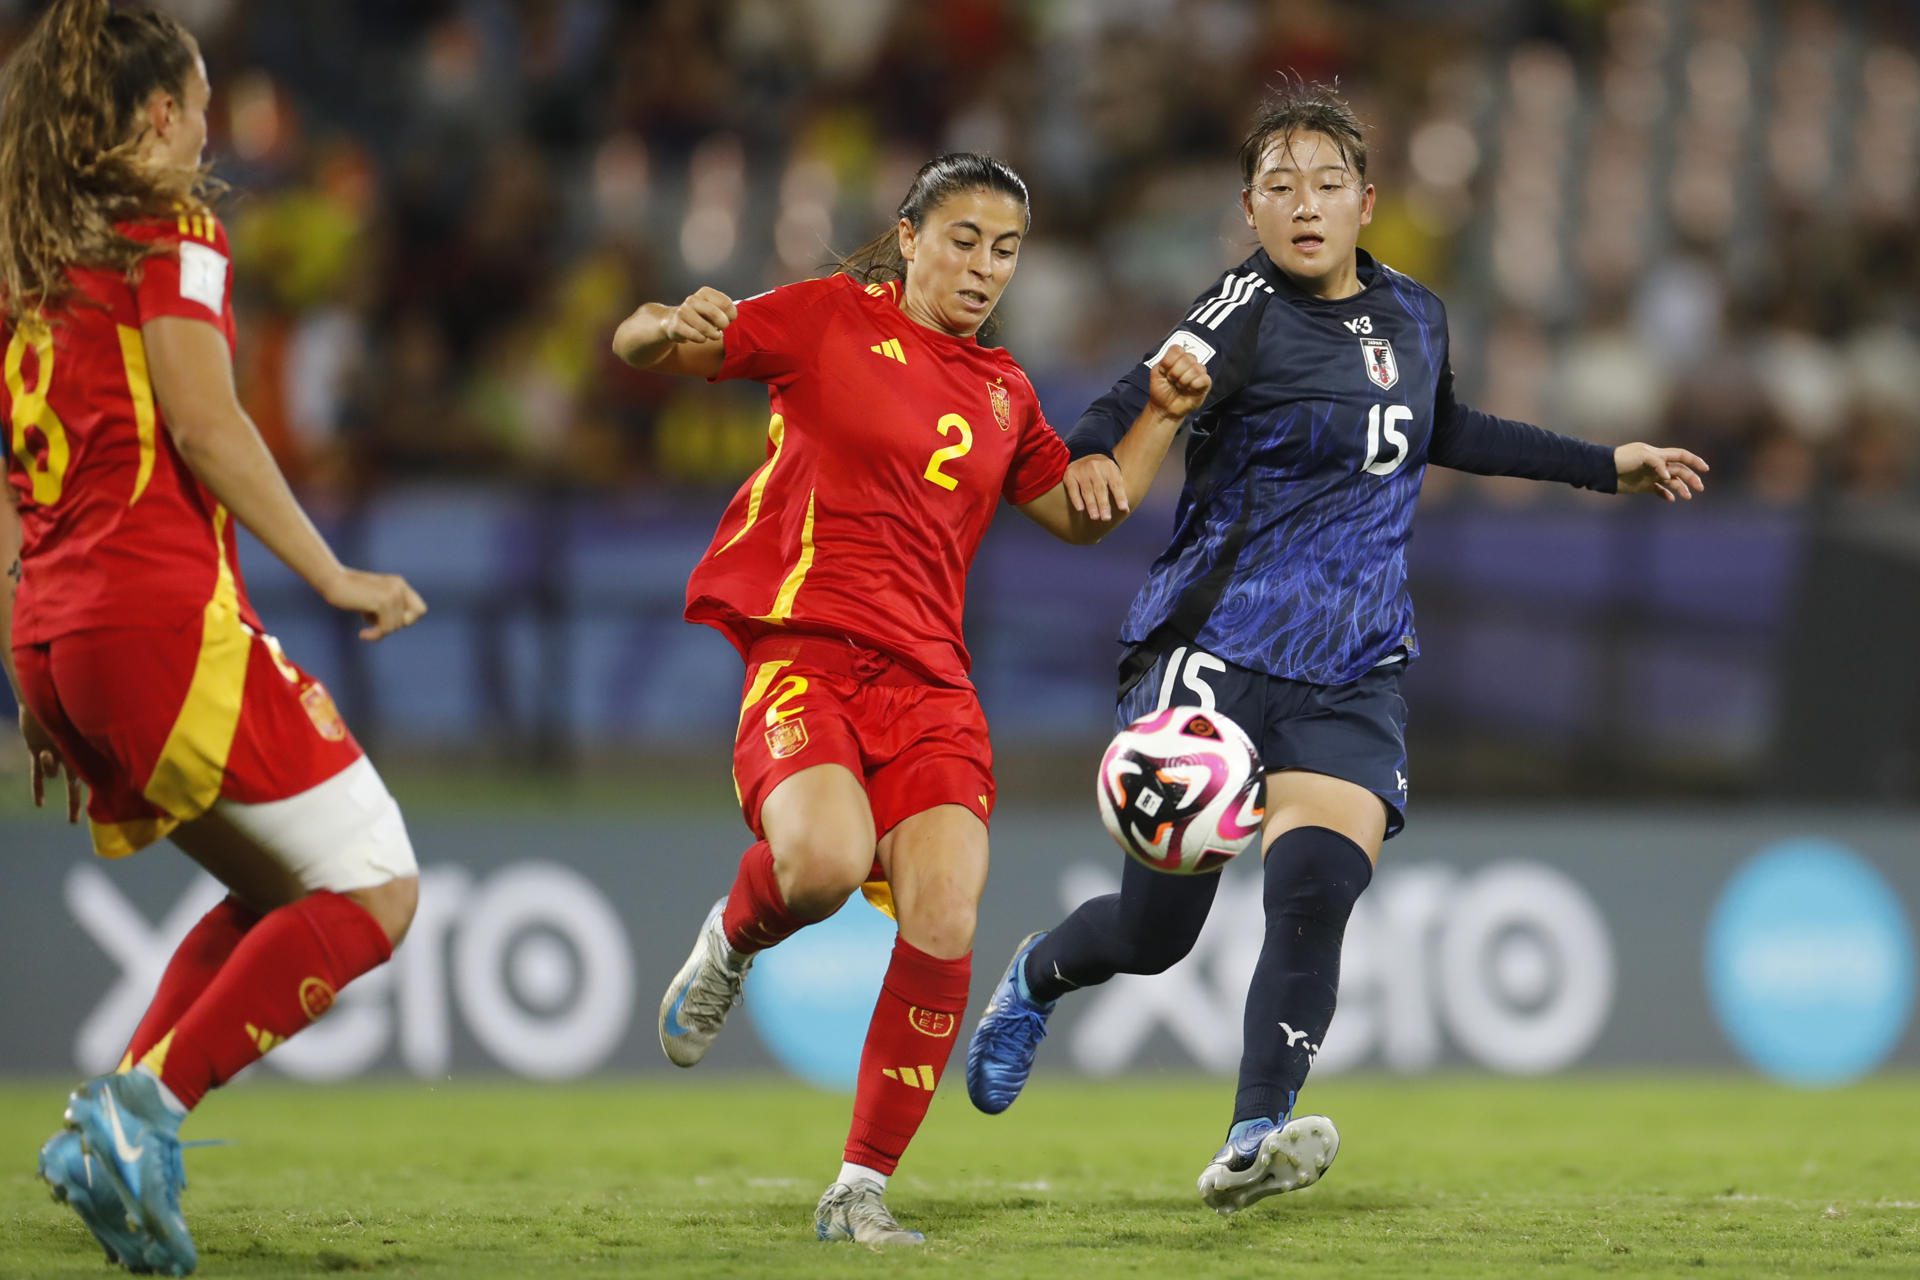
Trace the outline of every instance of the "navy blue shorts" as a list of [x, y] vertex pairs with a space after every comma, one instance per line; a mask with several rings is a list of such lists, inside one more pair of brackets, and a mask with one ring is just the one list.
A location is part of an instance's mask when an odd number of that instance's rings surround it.
[[1379, 796], [1387, 810], [1387, 838], [1404, 828], [1407, 791], [1405, 732], [1406, 706], [1401, 690], [1406, 662], [1377, 666], [1351, 684], [1329, 686], [1285, 679], [1241, 667], [1209, 653], [1171, 632], [1155, 634], [1132, 651], [1122, 662], [1116, 728], [1171, 705], [1194, 705], [1217, 710], [1239, 724], [1253, 740], [1268, 773], [1292, 769], [1315, 772], [1355, 783]]

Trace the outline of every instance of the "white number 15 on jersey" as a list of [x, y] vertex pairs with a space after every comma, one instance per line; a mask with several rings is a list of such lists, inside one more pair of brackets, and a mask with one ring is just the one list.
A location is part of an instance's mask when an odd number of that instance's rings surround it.
[[[1409, 450], [1409, 441], [1397, 424], [1411, 421], [1413, 415], [1409, 407], [1402, 405], [1383, 406], [1377, 403], [1370, 407], [1368, 418], [1368, 440], [1366, 460], [1362, 467], [1364, 471], [1382, 477], [1393, 474], [1405, 461]], [[1395, 450], [1390, 457], [1380, 458], [1383, 435], [1385, 442]]]

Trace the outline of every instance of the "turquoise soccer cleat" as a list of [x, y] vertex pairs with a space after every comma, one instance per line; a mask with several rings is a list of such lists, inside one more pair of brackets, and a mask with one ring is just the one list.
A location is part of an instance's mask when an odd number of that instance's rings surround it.
[[104, 1248], [109, 1262], [124, 1266], [136, 1273], [148, 1272], [165, 1261], [146, 1232], [132, 1218], [99, 1162], [86, 1153], [78, 1131], [65, 1127], [48, 1139], [39, 1152], [38, 1175], [51, 1187], [54, 1200], [69, 1205]]
[[177, 1129], [179, 1121], [162, 1103], [154, 1080], [138, 1071], [99, 1077], [82, 1085], [71, 1095], [66, 1113], [67, 1125], [77, 1132], [96, 1175], [103, 1175], [119, 1199], [127, 1217], [149, 1237], [145, 1260], [152, 1271], [175, 1276], [186, 1276], [197, 1267], [197, 1251], [179, 1207], [179, 1194], [186, 1184]]

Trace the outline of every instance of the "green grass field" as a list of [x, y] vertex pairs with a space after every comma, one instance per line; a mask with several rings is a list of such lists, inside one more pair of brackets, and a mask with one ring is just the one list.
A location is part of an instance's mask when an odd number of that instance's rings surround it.
[[[1340, 1123], [1343, 1155], [1324, 1183], [1223, 1220], [1199, 1206], [1192, 1182], [1216, 1140], [1231, 1086], [1170, 1076], [1097, 1084], [1044, 1078], [1003, 1118], [974, 1115], [959, 1088], [945, 1089], [888, 1199], [902, 1221], [929, 1234], [925, 1250], [887, 1252], [812, 1241], [811, 1206], [837, 1166], [848, 1103], [786, 1083], [719, 1077], [574, 1086], [381, 1084], [311, 1089], [261, 1082], [210, 1099], [187, 1136], [230, 1138], [230, 1146], [188, 1152], [187, 1208], [207, 1276], [279, 1276], [366, 1272], [397, 1276], [524, 1276], [558, 1269], [650, 1277], [923, 1276], [1391, 1276], [1920, 1274], [1920, 1079], [1893, 1077], [1835, 1093], [1795, 1093], [1732, 1077], [1603, 1076], [1545, 1081], [1340, 1079], [1315, 1087], [1310, 1100]], [[0, 1087], [0, 1137], [8, 1154], [0, 1181], [0, 1275], [111, 1275], [88, 1234], [32, 1175], [34, 1149], [58, 1121], [63, 1085]]]

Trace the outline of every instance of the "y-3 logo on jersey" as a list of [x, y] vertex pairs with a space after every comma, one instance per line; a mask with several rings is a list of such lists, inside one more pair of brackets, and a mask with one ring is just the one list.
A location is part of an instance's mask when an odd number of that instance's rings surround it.
[[1370, 316], [1363, 315], [1343, 322], [1350, 331], [1355, 334], [1372, 334], [1372, 324]]

